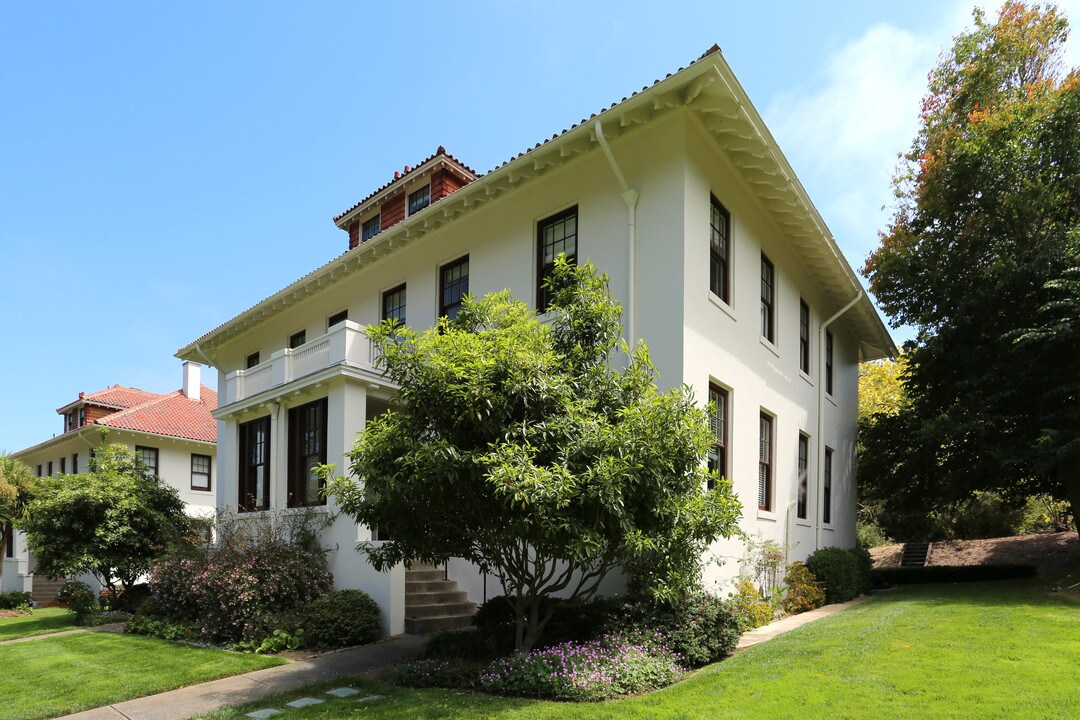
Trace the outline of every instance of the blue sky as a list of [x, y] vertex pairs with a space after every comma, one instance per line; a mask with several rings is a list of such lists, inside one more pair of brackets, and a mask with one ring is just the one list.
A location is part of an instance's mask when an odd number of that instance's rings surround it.
[[87, 392], [118, 383], [163, 392], [180, 387], [176, 349], [342, 252], [348, 239], [330, 220], [407, 164], [414, 164], [441, 146], [481, 172], [687, 63], [717, 42], [855, 267], [860, 267], [886, 220], [891, 170], [911, 139], [926, 74], [943, 45], [970, 20], [970, 2], [735, 3], [714, 1], [695, 6], [674, 3], [486, 2], [380, 4], [377, 10], [360, 3], [6, 3], [0, 6], [0, 313], [7, 342], [0, 363], [0, 449], [15, 450], [45, 440], [62, 429], [54, 409]]

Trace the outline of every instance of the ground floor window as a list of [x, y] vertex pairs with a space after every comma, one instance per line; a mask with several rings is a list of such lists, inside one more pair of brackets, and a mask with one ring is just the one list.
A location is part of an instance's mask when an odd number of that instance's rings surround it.
[[797, 517], [804, 520], [808, 518], [808, 468], [809, 438], [804, 434], [800, 433], [798, 440], [798, 458], [797, 462], [798, 474]]
[[240, 425], [238, 429], [239, 433], [239, 496], [238, 507], [241, 512], [263, 510], [269, 509], [269, 464], [271, 443], [270, 432], [270, 417], [266, 416]]
[[288, 451], [289, 462], [287, 503], [289, 507], [325, 505], [326, 500], [322, 493], [324, 482], [315, 471], [316, 466], [326, 463], [327, 415], [328, 408], [327, 399], [323, 399], [290, 409], [288, 415], [289, 428]]
[[209, 455], [195, 454], [191, 455], [191, 490], [208, 491], [211, 489], [211, 459]]
[[824, 452], [823, 483], [823, 492], [822, 521], [825, 525], [831, 523], [831, 501], [832, 479], [833, 449], [826, 447]]
[[772, 471], [773, 417], [763, 412], [759, 419], [759, 471], [758, 494], [758, 506], [760, 510], [770, 511], [772, 506]]

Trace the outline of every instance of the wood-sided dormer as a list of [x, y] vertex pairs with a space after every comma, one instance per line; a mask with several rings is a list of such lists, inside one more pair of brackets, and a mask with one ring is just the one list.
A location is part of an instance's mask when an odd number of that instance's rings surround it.
[[392, 180], [334, 219], [336, 225], [349, 233], [349, 249], [354, 248], [386, 229], [419, 212], [478, 178], [478, 174], [446, 152], [441, 145], [434, 154], [413, 168], [406, 165], [402, 171], [395, 172]]

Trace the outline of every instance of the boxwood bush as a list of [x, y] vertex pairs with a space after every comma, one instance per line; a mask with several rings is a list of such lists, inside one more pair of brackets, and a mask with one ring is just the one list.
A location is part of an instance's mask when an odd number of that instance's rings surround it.
[[330, 592], [307, 605], [299, 614], [298, 623], [304, 634], [304, 645], [321, 648], [335, 648], [371, 643], [379, 638], [381, 630], [381, 617], [379, 607], [369, 595], [359, 590], [348, 589]]
[[835, 547], [828, 547], [817, 550], [807, 558], [806, 567], [817, 579], [825, 585], [825, 600], [827, 604], [847, 602], [861, 593], [863, 589], [863, 582], [859, 560], [851, 550]]
[[29, 592], [23, 592], [14, 591], [10, 592], [0, 592], [0, 610], [13, 610], [23, 606], [30, 605], [32, 601], [32, 594]]

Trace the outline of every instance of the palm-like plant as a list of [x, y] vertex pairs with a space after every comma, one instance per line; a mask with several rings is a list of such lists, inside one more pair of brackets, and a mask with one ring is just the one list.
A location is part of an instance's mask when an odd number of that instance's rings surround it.
[[[1, 453], [0, 458], [0, 529], [5, 529], [8, 525], [21, 516], [27, 502], [33, 477], [30, 467], [6, 453]], [[0, 558], [6, 557], [6, 546], [7, 532], [0, 532]], [[0, 563], [0, 574], [2, 574], [2, 563]]]

